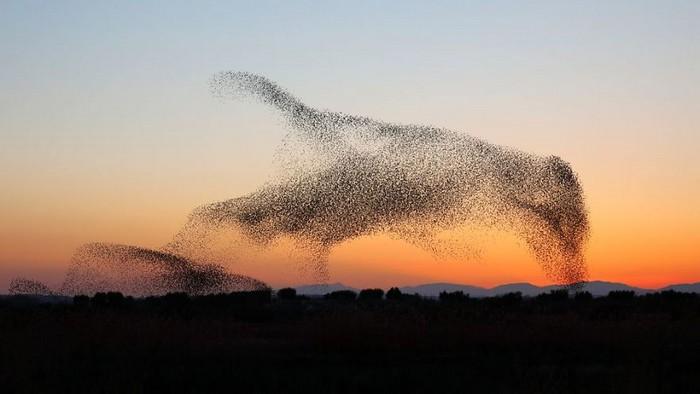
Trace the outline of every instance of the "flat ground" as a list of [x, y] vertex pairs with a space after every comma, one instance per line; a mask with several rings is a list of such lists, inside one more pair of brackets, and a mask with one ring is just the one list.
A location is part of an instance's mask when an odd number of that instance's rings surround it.
[[411, 297], [395, 300], [330, 300], [247, 298], [224, 296], [193, 299], [182, 295], [155, 299], [76, 300], [76, 305], [42, 305], [18, 297], [0, 301], [0, 392], [219, 392], [436, 392], [543, 393], [582, 392], [613, 393], [696, 392], [700, 386], [700, 297], [674, 294], [639, 297], [624, 294], [601, 298], [548, 296], [530, 299], [511, 296], [478, 300], [461, 297], [427, 300]]

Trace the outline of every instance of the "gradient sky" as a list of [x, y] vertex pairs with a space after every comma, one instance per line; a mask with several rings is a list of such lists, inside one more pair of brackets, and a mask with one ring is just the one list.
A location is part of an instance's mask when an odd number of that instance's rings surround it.
[[[252, 102], [224, 102], [211, 98], [207, 82], [212, 73], [225, 70], [251, 71], [269, 76], [311, 105], [395, 122], [428, 124], [464, 131], [480, 138], [533, 153], [562, 156], [579, 173], [591, 215], [592, 236], [586, 253], [591, 278], [655, 287], [674, 282], [700, 281], [700, 53], [700, 1], [463, 2], [263, 2], [236, 5], [230, 2], [0, 1], [0, 293], [16, 274], [59, 283], [75, 248], [84, 242], [100, 241], [158, 247], [168, 242], [194, 206], [247, 194], [275, 175], [274, 153], [285, 131], [271, 111]], [[341, 244], [330, 256], [331, 280], [357, 286], [382, 286], [444, 281], [488, 286], [513, 281], [549, 283], [523, 245], [509, 234], [490, 234], [481, 259], [473, 261], [437, 261], [429, 254], [388, 236], [367, 237]], [[230, 269], [263, 279], [275, 286], [314, 281], [287, 260], [283, 248], [240, 259]]]

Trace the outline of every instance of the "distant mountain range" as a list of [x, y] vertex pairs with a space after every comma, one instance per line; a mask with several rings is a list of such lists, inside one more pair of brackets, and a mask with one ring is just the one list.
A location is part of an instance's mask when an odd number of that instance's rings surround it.
[[[461, 291], [473, 297], [484, 297], [500, 295], [512, 292], [520, 292], [524, 296], [535, 296], [539, 294], [563, 288], [557, 285], [539, 286], [528, 283], [518, 283], [506, 284], [490, 288], [459, 284], [447, 283], [431, 283], [414, 286], [407, 286], [399, 287], [402, 293], [413, 294], [418, 294], [425, 297], [438, 297], [441, 292], [445, 291], [450, 292]], [[648, 289], [631, 286], [623, 283], [600, 281], [591, 281], [584, 284], [581, 291], [587, 291], [596, 296], [605, 296], [611, 291], [633, 291], [638, 294], [669, 290], [674, 290], [679, 292], [700, 293], [700, 283], [670, 285], [659, 289]], [[331, 284], [314, 284], [295, 287], [299, 295], [320, 296], [337, 290], [351, 290], [357, 292], [361, 290], [339, 283]]]
[[[469, 285], [448, 283], [432, 283], [419, 285], [398, 287], [404, 294], [418, 294], [424, 297], [438, 297], [441, 292], [445, 291], [449, 292], [460, 291], [473, 297], [485, 297], [501, 295], [513, 292], [519, 292], [524, 296], [534, 296], [564, 287], [558, 285], [538, 286], [528, 283], [518, 283], [506, 284], [490, 288]], [[634, 291], [637, 295], [670, 290], [689, 293], [700, 293], [700, 283], [676, 284], [670, 285], [657, 289], [649, 289], [636, 287], [621, 283], [601, 281], [590, 281], [585, 284], [580, 291], [587, 291], [596, 296], [605, 296], [611, 291]], [[358, 292], [362, 289], [347, 286], [341, 283], [334, 283], [330, 284], [318, 284], [304, 285], [295, 287], [298, 295], [315, 296], [322, 296], [328, 293], [341, 290], [349, 290]], [[72, 297], [56, 295], [27, 295], [23, 297], [29, 302], [34, 301], [40, 301], [44, 303], [63, 304], [72, 302]], [[7, 295], [0, 295], [0, 300], [12, 297]]]

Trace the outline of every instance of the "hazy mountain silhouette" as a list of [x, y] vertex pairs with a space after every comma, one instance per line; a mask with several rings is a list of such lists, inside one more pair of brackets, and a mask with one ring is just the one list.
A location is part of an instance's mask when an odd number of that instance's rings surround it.
[[[441, 292], [450, 292], [461, 291], [473, 297], [483, 297], [503, 295], [507, 293], [520, 292], [524, 296], [532, 297], [558, 289], [563, 287], [558, 285], [538, 286], [526, 282], [505, 284], [489, 288], [470, 285], [441, 282], [399, 287], [400, 291], [405, 294], [418, 294], [425, 297], [438, 297]], [[587, 291], [596, 296], [605, 296], [611, 291], [633, 291], [639, 295], [654, 292], [671, 291], [700, 294], [700, 282], [695, 283], [673, 284], [657, 289], [648, 289], [631, 286], [623, 283], [602, 281], [592, 281], [584, 284], [580, 291]], [[294, 287], [299, 295], [314, 296], [321, 296], [338, 290], [349, 290], [357, 292], [361, 290], [341, 283], [334, 283], [330, 284], [316, 284], [302, 285]], [[25, 298], [44, 303], [70, 303], [73, 298], [56, 295], [25, 295]], [[9, 298], [5, 295], [0, 295], [0, 299]]]
[[700, 293], [700, 282], [698, 283], [676, 284], [670, 285], [665, 287], [659, 290], [672, 290], [680, 292], [695, 293]]
[[[438, 297], [440, 293], [444, 291], [448, 292], [461, 291], [473, 297], [480, 297], [495, 296], [519, 291], [524, 296], [534, 296], [563, 288], [557, 285], [539, 286], [524, 282], [499, 285], [492, 288], [486, 288], [472, 285], [449, 283], [431, 283], [412, 286], [403, 286], [399, 287], [402, 293], [409, 294], [418, 294], [425, 297]], [[617, 282], [597, 281], [585, 282], [580, 291], [589, 291], [593, 296], [605, 296], [611, 291], [633, 291], [639, 295], [659, 291], [673, 290], [681, 292], [691, 292], [700, 293], [700, 283], [680, 284], [674, 284], [658, 289], [649, 289], [636, 287]], [[349, 290], [358, 291], [358, 289], [338, 283], [324, 285], [320, 284], [305, 285], [296, 287], [297, 293], [301, 295], [317, 296], [339, 290]]]
[[645, 294], [651, 292], [658, 291], [655, 289], [647, 289], [630, 286], [626, 284], [622, 283], [613, 282], [597, 281], [592, 281], [586, 283], [583, 287], [582, 291], [587, 291], [596, 296], [603, 296], [607, 295], [611, 291], [633, 291], [637, 294]]

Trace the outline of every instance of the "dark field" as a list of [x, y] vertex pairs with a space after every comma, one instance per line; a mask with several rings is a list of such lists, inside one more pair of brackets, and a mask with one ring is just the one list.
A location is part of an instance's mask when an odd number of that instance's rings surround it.
[[357, 299], [350, 293], [338, 293], [324, 299], [307, 299], [283, 293], [277, 298], [266, 292], [197, 297], [180, 294], [136, 300], [112, 294], [76, 298], [72, 304], [45, 304], [25, 295], [0, 299], [0, 391], [5, 393], [36, 392], [119, 392], [140, 393], [163, 392], [417, 392], [560, 393], [564, 392], [629, 393], [700, 393], [700, 296], [669, 292], [640, 296], [620, 291], [601, 298], [557, 292], [533, 298], [510, 295], [475, 300], [457, 293], [443, 295], [439, 301], [390, 293], [388, 300], [379, 293], [365, 292]]

